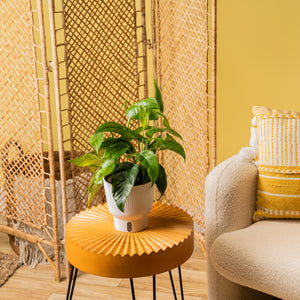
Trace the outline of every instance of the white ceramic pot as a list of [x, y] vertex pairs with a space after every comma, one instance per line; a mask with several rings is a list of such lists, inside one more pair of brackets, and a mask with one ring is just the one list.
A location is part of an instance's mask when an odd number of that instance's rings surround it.
[[135, 232], [145, 230], [148, 224], [148, 215], [152, 208], [154, 196], [154, 184], [151, 188], [151, 182], [143, 185], [134, 186], [125, 203], [124, 212], [119, 209], [116, 204], [112, 194], [112, 185], [104, 179], [103, 182], [109, 211], [114, 217], [114, 225], [117, 230], [124, 232]]

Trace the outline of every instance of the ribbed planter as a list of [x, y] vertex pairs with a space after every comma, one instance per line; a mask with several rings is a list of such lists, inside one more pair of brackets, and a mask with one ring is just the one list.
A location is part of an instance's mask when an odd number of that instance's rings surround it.
[[112, 185], [104, 179], [104, 187], [108, 206], [109, 212], [113, 215], [114, 219], [114, 225], [117, 230], [124, 232], [137, 232], [146, 229], [148, 222], [148, 215], [152, 208], [154, 196], [154, 186], [155, 185], [151, 186], [151, 182], [143, 185], [134, 186], [125, 203], [124, 212], [119, 209], [116, 204], [112, 194]]

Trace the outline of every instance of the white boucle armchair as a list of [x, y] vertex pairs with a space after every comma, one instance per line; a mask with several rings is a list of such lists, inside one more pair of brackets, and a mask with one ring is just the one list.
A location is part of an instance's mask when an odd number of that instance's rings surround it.
[[257, 169], [253, 161], [254, 155], [252, 148], [243, 148], [240, 153], [220, 164], [210, 172], [206, 180], [206, 235], [207, 257], [208, 300], [217, 300], [277, 299], [273, 297], [291, 300], [300, 299], [300, 222], [296, 220], [263, 220], [253, 224], [252, 218], [255, 208], [257, 176]]

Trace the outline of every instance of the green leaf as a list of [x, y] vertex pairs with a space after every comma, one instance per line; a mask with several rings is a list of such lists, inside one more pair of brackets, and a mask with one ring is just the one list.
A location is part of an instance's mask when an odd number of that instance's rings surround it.
[[[156, 120], [160, 118], [162, 116], [157, 113], [160, 111], [151, 111], [153, 110], [149, 111], [149, 120]], [[133, 118], [132, 119], [136, 119], [138, 120], [139, 118], [140, 112], [142, 108], [143, 107], [136, 107], [138, 108], [134, 108], [134, 112], [132, 113], [134, 113], [136, 117]], [[129, 121], [130, 123], [131, 118], [129, 118], [127, 124], [128, 125], [129, 125]]]
[[138, 120], [139, 118], [139, 116], [141, 108], [138, 106], [132, 105], [126, 112], [126, 116], [128, 117], [128, 121], [127, 123], [128, 125], [131, 119], [135, 119]]
[[161, 194], [160, 198], [161, 197], [162, 197], [167, 187], [167, 178], [165, 170], [160, 164], [159, 167], [159, 174], [156, 183], [156, 185], [158, 189]]
[[139, 120], [143, 129], [144, 129], [144, 131], [147, 126], [149, 114], [142, 106], [140, 112], [139, 116]]
[[126, 112], [127, 106], [127, 99], [126, 97], [124, 104], [124, 109]]
[[105, 176], [111, 174], [114, 170], [117, 163], [115, 162], [117, 161], [111, 160], [106, 160], [102, 162], [102, 164], [101, 168], [102, 172], [101, 173]]
[[114, 199], [119, 209], [124, 213], [124, 209], [125, 203], [134, 185], [137, 175], [139, 171], [139, 167], [137, 164], [133, 164], [132, 169], [131, 167], [128, 171], [127, 169], [124, 170], [113, 174], [111, 178], [113, 188], [112, 191]]
[[93, 173], [98, 169], [98, 166], [96, 166], [90, 165], [92, 166], [88, 166], [89, 170]]
[[[155, 120], [159, 118], [160, 117], [164, 118], [163, 119], [163, 125], [168, 128], [170, 128], [170, 126], [169, 122], [167, 118], [164, 114], [159, 111], [153, 111], [153, 115], [154, 114], [156, 115], [156, 119], [153, 120]], [[149, 119], [151, 120], [153, 119], [150, 119], [150, 116]]]
[[91, 178], [89, 184], [88, 188], [88, 192], [90, 192], [91, 189], [94, 184], [95, 180], [96, 173], [94, 173]]
[[149, 116], [149, 120], [156, 120], [160, 118], [160, 114], [157, 113], [159, 112], [154, 111], [150, 111]]
[[185, 157], [185, 152], [181, 144], [180, 144], [174, 140], [169, 139], [155, 138], [156, 142], [153, 146], [157, 149], [164, 150], [168, 149], [182, 156], [184, 159], [185, 161], [186, 155]]
[[148, 177], [147, 169], [143, 166], [141, 165], [139, 168], [139, 172], [137, 176], [136, 183], [137, 184], [144, 184], [149, 182], [150, 180], [149, 175]]
[[167, 134], [165, 140], [168, 141], [175, 141], [176, 143], [176, 141], [171, 135]]
[[[134, 132], [138, 134], [139, 134], [144, 130], [143, 127], [139, 127], [135, 129]], [[152, 126], [147, 126], [145, 129], [145, 130], [153, 128]]]
[[103, 182], [104, 175], [102, 173], [102, 169], [98, 170], [97, 171], [94, 175], [95, 175], [94, 182], [96, 184], [102, 184]]
[[105, 167], [102, 167], [102, 173], [104, 177], [111, 174], [111, 172], [112, 174], [116, 166], [116, 162], [114, 161], [110, 164], [105, 165]]
[[95, 182], [96, 177], [96, 173], [91, 177], [90, 182], [88, 188], [88, 207], [95, 196], [99, 191], [101, 187], [101, 184]]
[[125, 145], [125, 142], [131, 148], [131, 151], [135, 152], [135, 149], [132, 149], [134, 146], [128, 141], [121, 138], [107, 138], [103, 140], [101, 147], [103, 149], [110, 149], [116, 145], [117, 144], [121, 144]]
[[102, 143], [101, 148], [106, 150], [107, 149], [112, 145], [119, 142], [117, 142], [119, 139], [111, 137], [108, 138], [104, 139]]
[[94, 149], [98, 152], [99, 149], [102, 143], [103, 138], [104, 134], [104, 132], [98, 132], [100, 133], [96, 133], [90, 137], [89, 142]]
[[118, 139], [119, 140], [111, 141], [112, 142], [108, 147], [107, 145], [106, 150], [102, 158], [102, 163], [107, 160], [109, 161], [113, 161], [119, 158], [130, 148], [130, 144], [127, 143]]
[[165, 130], [169, 133], [175, 136], [176, 137], [177, 137], [182, 140], [183, 140], [182, 136], [176, 131], [173, 129], [169, 127], [166, 127]]
[[159, 105], [156, 99], [152, 97], [148, 98], [147, 98], [134, 103], [130, 107], [127, 111], [129, 111], [131, 107], [143, 107], [148, 110], [160, 110]]
[[170, 128], [170, 125], [168, 119], [165, 117], [163, 121], [163, 125], [168, 128]]
[[154, 111], [160, 112], [160, 108], [158, 103], [156, 99], [154, 98], [148, 98], [143, 100], [142, 100], [131, 105], [127, 111], [126, 112], [126, 116], [130, 119], [134, 119], [139, 120], [140, 113], [142, 109], [140, 108], [143, 108], [149, 112], [149, 119], [152, 120], [150, 117], [157, 117], [156, 119], [158, 118], [157, 114], [153, 114], [156, 112]]
[[96, 131], [96, 133], [102, 132], [106, 132], [117, 133], [121, 135], [123, 139], [129, 141], [133, 139], [135, 139], [139, 141], [143, 141], [144, 137], [138, 134], [136, 134], [136, 133], [125, 126], [121, 124], [114, 122], [109, 122], [102, 124]]
[[134, 164], [130, 162], [123, 162], [119, 164], [118, 164], [115, 169], [113, 173], [114, 174], [115, 174], [119, 172], [126, 171], [130, 170], [133, 166]]
[[92, 176], [91, 181], [93, 179], [94, 183], [98, 184], [102, 184], [103, 178], [106, 176], [112, 174], [116, 166], [116, 162], [114, 161], [105, 161], [102, 165], [102, 167], [97, 170], [93, 176], [94, 176], [94, 179]]
[[154, 81], [155, 91], [155, 98], [157, 101], [159, 105], [160, 109], [160, 110], [163, 114], [164, 109], [162, 99], [161, 93], [157, 85], [156, 81]]
[[94, 150], [74, 159], [68, 161], [70, 162], [77, 166], [81, 167], [92, 166], [101, 166], [101, 159], [99, 155], [97, 154], [95, 150]]
[[90, 191], [88, 193], [88, 202], [87, 206], [89, 207], [90, 204], [95, 196], [99, 191], [100, 190], [102, 185], [100, 184], [94, 184], [90, 187]]
[[150, 138], [152, 138], [153, 135], [159, 132], [163, 132], [164, 130], [160, 128], [152, 128], [146, 131], [146, 136]]
[[141, 127], [139, 127], [134, 130], [134, 131], [136, 134], [140, 134], [144, 129]]
[[131, 120], [129, 117], [126, 124], [127, 129], [128, 128]]
[[166, 132], [171, 134], [181, 139], [182, 141], [182, 139], [181, 135], [174, 130], [170, 128], [153, 128], [149, 129], [146, 133], [146, 136], [150, 137], [151, 139], [153, 135], [159, 132]]
[[140, 161], [141, 165], [145, 167], [152, 183], [153, 184], [155, 183], [159, 173], [159, 164], [157, 159], [153, 151], [149, 150], [143, 150], [138, 154], [137, 155], [137, 159]]

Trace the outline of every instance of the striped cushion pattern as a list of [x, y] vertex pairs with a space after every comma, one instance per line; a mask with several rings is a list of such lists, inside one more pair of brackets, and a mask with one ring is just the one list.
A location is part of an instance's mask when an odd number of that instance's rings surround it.
[[253, 110], [256, 120], [252, 126], [256, 126], [256, 135], [258, 147], [257, 151], [259, 176], [258, 175], [257, 198], [257, 209], [254, 215], [255, 221], [265, 218], [300, 218], [300, 114], [294, 112], [273, 110], [263, 107], [255, 107]]

